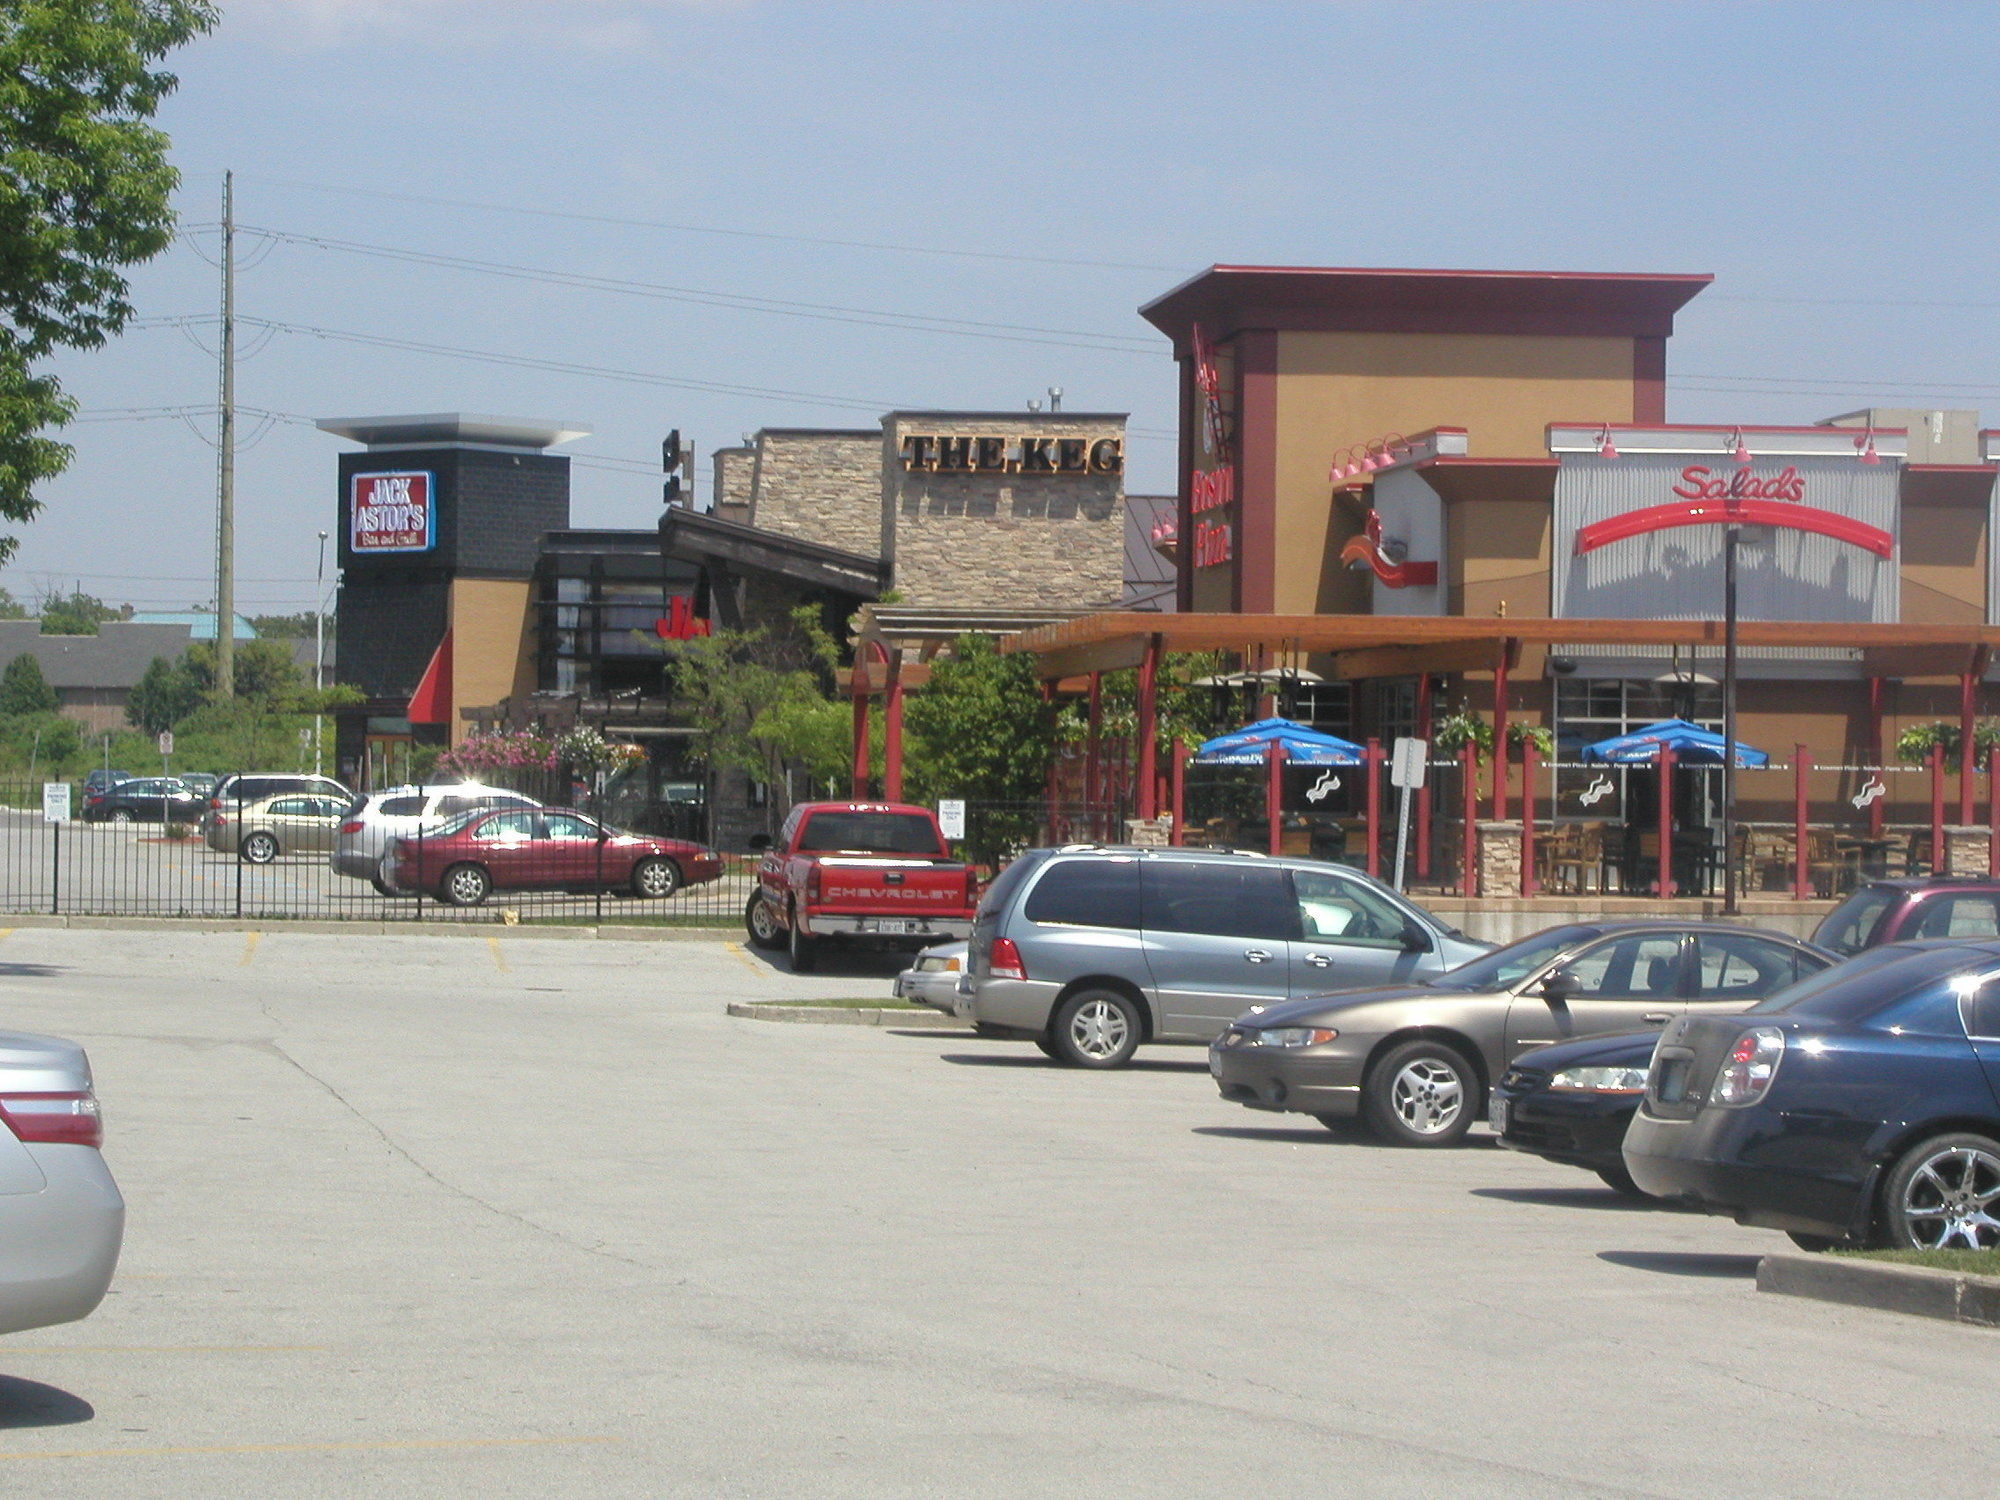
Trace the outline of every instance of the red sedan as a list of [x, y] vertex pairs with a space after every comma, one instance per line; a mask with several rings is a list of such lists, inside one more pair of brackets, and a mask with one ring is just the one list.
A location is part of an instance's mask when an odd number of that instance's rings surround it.
[[395, 843], [397, 885], [405, 891], [428, 890], [450, 905], [477, 906], [495, 890], [558, 890], [583, 893], [622, 889], [642, 898], [665, 898], [684, 887], [715, 880], [722, 873], [722, 858], [712, 850], [689, 842], [627, 833], [570, 810], [508, 808], [484, 812], [416, 838], [400, 838]]

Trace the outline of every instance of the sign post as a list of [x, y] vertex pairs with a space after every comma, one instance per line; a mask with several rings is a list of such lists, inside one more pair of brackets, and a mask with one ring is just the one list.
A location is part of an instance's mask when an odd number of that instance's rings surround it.
[[1429, 746], [1425, 740], [1413, 737], [1399, 737], [1394, 741], [1391, 765], [1391, 783], [1399, 790], [1398, 827], [1393, 887], [1400, 892], [1404, 887], [1412, 792], [1425, 784]]
[[61, 826], [70, 822], [72, 817], [71, 786], [66, 782], [45, 782], [42, 786], [43, 810], [44, 821], [51, 825], [52, 849], [51, 894], [51, 915], [60, 914], [60, 870]]
[[170, 759], [174, 749], [174, 736], [171, 730], [162, 730], [157, 737], [157, 746], [163, 762], [163, 777], [170, 776]]

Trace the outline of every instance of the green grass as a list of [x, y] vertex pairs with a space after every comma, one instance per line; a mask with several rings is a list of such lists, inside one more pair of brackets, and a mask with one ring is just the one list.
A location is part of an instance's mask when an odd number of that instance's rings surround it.
[[930, 1011], [930, 1007], [916, 1005], [885, 998], [836, 998], [832, 999], [802, 999], [766, 1002], [752, 1002], [788, 1008], [870, 1009], [917, 1012]]
[[1836, 1253], [1853, 1257], [1965, 1273], [2000, 1277], [2000, 1250], [1951, 1249], [1898, 1249], [1842, 1251]]

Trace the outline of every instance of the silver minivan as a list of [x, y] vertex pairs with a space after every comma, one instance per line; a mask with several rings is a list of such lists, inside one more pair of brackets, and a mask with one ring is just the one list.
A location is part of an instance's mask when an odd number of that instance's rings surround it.
[[1207, 850], [1091, 847], [1028, 850], [997, 876], [978, 908], [960, 1005], [982, 1035], [1030, 1040], [1053, 1059], [1093, 1069], [1123, 1066], [1141, 1041], [1210, 1041], [1248, 1009], [1338, 989], [1422, 980], [1469, 960], [1491, 947], [1449, 927], [1380, 882], [1346, 866]]

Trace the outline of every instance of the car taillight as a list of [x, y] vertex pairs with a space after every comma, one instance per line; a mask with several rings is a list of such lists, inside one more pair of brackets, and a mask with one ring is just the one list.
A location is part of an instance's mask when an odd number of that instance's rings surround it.
[[976, 867], [968, 865], [965, 872], [965, 903], [968, 909], [976, 908], [979, 894], [979, 882]]
[[809, 867], [807, 880], [806, 893], [809, 902], [816, 902], [820, 899], [822, 886], [821, 871], [816, 864]]
[[337, 832], [344, 835], [360, 833], [365, 826], [360, 820], [351, 820], [340, 824]]
[[220, 813], [223, 804], [220, 798], [213, 797], [209, 799], [208, 807], [210, 811]]
[[80, 1092], [0, 1094], [0, 1116], [22, 1142], [82, 1145], [101, 1148], [103, 1136], [101, 1111], [93, 1092]]
[[989, 971], [992, 977], [1021, 980], [1027, 977], [1017, 945], [1011, 940], [1004, 938], [995, 938], [992, 943], [989, 959]]
[[1759, 1027], [1743, 1034], [1734, 1045], [1717, 1076], [1710, 1097], [1711, 1104], [1734, 1107], [1754, 1103], [1768, 1092], [1784, 1052], [1783, 1032], [1774, 1027]]

